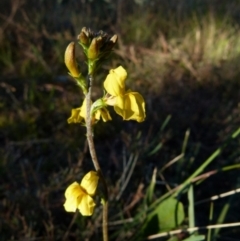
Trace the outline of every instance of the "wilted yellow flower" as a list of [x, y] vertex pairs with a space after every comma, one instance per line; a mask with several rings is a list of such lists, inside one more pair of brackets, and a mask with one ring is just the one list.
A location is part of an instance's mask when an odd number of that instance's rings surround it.
[[133, 92], [130, 90], [126, 91], [125, 88], [125, 82], [127, 75], [127, 73], [125, 69], [121, 66], [118, 67], [118, 68], [110, 70], [109, 74], [104, 82], [104, 86], [107, 92], [110, 96], [106, 96], [106, 103], [109, 105], [113, 105], [116, 112], [118, 114], [122, 116], [124, 120], [135, 120], [139, 122], [145, 121], [144, 120], [146, 116], [145, 113], [145, 103], [143, 97], [137, 92]]
[[91, 216], [93, 213], [94, 208], [96, 204], [93, 199], [92, 196], [94, 196], [97, 188], [99, 177], [96, 171], [91, 171], [85, 175], [79, 185], [77, 182], [72, 183], [66, 190], [65, 193], [66, 200], [64, 204], [64, 207], [67, 212], [75, 212], [78, 208], [80, 213], [84, 216]]
[[[69, 124], [72, 123], [80, 123], [85, 121], [86, 123], [86, 99], [84, 99], [82, 106], [78, 108], [72, 109], [71, 115], [67, 120]], [[111, 117], [107, 109], [103, 107], [95, 111], [92, 117], [92, 124], [95, 124], [95, 122], [101, 119], [101, 117], [104, 122], [111, 120]]]

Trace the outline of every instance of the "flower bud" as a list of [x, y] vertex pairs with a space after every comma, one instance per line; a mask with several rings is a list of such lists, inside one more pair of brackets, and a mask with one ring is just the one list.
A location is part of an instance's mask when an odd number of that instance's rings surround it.
[[104, 41], [106, 42], [102, 41], [103, 42], [101, 48], [100, 47], [100, 52], [104, 54], [103, 55], [109, 56], [108, 55], [112, 50], [117, 41], [118, 37], [116, 34], [114, 35], [110, 38], [108, 38]]
[[78, 39], [80, 44], [83, 48], [84, 52], [89, 60], [94, 61], [92, 62], [100, 61], [107, 58], [112, 51], [113, 48], [116, 43], [118, 38], [117, 35], [110, 36], [108, 34], [101, 30], [97, 32], [95, 32], [88, 28], [84, 27], [83, 27], [79, 35], [78, 34]]
[[81, 32], [78, 36], [78, 38], [79, 42], [85, 46], [87, 46], [88, 48], [89, 42], [89, 38], [85, 29], [87, 28], [83, 28]]
[[92, 35], [92, 31], [91, 30], [86, 28], [87, 27], [83, 27], [81, 31], [82, 32], [86, 35], [87, 39], [88, 38], [92, 37], [89, 35]]
[[98, 37], [98, 40], [97, 38], [93, 38], [93, 39], [89, 47], [87, 56], [88, 56], [89, 59], [93, 60], [98, 58], [99, 50], [99, 44], [101, 40], [102, 39]]
[[65, 60], [66, 67], [67, 67], [73, 77], [79, 77], [80, 73], [80, 71], [78, 69], [76, 60], [75, 55], [75, 43], [73, 42], [71, 42], [66, 49], [64, 58]]

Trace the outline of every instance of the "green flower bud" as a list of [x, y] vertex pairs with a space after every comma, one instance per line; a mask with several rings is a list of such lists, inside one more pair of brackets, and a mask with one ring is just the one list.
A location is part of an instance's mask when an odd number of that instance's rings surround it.
[[78, 36], [78, 39], [81, 44], [87, 47], [89, 46], [89, 41], [90, 43], [89, 39], [88, 34], [85, 27], [84, 27]]
[[86, 28], [87, 27], [83, 27], [82, 30], [82, 31], [87, 37], [91, 39], [93, 34], [91, 30]]
[[99, 38], [93, 38], [93, 39], [90, 45], [87, 53], [87, 57], [92, 60], [97, 59], [99, 54], [99, 46], [101, 41], [101, 37], [97, 37]]

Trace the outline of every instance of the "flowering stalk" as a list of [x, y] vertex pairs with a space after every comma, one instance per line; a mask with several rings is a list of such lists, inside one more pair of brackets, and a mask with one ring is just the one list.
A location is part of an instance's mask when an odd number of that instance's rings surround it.
[[93, 138], [92, 122], [91, 107], [92, 102], [91, 97], [92, 83], [94, 79], [94, 75], [96, 70], [96, 66], [99, 61], [105, 58], [111, 51], [117, 40], [117, 36], [115, 34], [111, 39], [107, 34], [102, 31], [97, 32], [99, 33], [94, 33], [89, 29], [83, 28], [79, 36], [80, 43], [83, 47], [85, 53], [88, 59], [88, 91], [86, 97], [86, 121], [87, 137], [89, 148], [90, 153], [95, 169], [97, 172], [103, 185], [104, 191], [104, 196], [102, 201], [103, 207], [102, 227], [103, 235], [103, 240], [108, 241], [108, 188], [104, 177], [99, 164], [96, 153]]
[[145, 103], [143, 97], [138, 93], [125, 88], [125, 81], [127, 77], [127, 71], [121, 66], [115, 69], [110, 70], [108, 75], [103, 84], [104, 88], [103, 92], [104, 96], [93, 102], [91, 97], [92, 93], [92, 87], [97, 68], [101, 63], [101, 61], [108, 57], [117, 40], [117, 35], [110, 36], [102, 31], [94, 32], [84, 27], [78, 37], [79, 43], [82, 47], [87, 58], [88, 70], [88, 75], [86, 79], [81, 73], [75, 57], [75, 43], [70, 43], [65, 52], [65, 63], [71, 76], [76, 80], [76, 84], [80, 87], [85, 97], [81, 107], [72, 109], [71, 116], [67, 119], [68, 123], [81, 123], [86, 126], [87, 138], [89, 150], [94, 167], [96, 171], [91, 171], [84, 176], [80, 184], [77, 182], [72, 183], [66, 190], [65, 194], [66, 200], [64, 207], [67, 212], [74, 212], [78, 209], [81, 214], [85, 216], [92, 216], [96, 204], [94, 198], [95, 198], [99, 179], [102, 184], [103, 190], [101, 200], [103, 207], [102, 229], [103, 231], [103, 240], [108, 241], [108, 188], [97, 158], [93, 137], [93, 126], [101, 119], [105, 122], [111, 120], [111, 117], [107, 107], [112, 106], [116, 112], [125, 120], [133, 120], [141, 122], [145, 119]]

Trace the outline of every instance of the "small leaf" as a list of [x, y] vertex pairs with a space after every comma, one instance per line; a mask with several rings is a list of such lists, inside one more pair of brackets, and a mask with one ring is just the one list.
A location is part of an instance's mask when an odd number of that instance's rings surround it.
[[185, 241], [200, 241], [205, 240], [205, 235], [200, 235], [196, 236], [191, 236], [186, 239], [182, 240]]
[[179, 241], [178, 237], [176, 236], [174, 236], [169, 239], [166, 241]]
[[175, 199], [173, 198], [168, 198], [159, 204], [154, 211], [148, 215], [148, 219], [146, 225], [145, 223], [144, 231], [145, 235], [149, 235], [154, 234], [161, 232], [168, 231], [177, 227], [182, 223], [185, 217], [184, 213], [183, 204]]
[[184, 216], [184, 211], [183, 204], [175, 199], [173, 198], [169, 198], [160, 203], [159, 206], [158, 206], [156, 211], [157, 213], [161, 232], [170, 230], [176, 227], [183, 222], [185, 215]]

